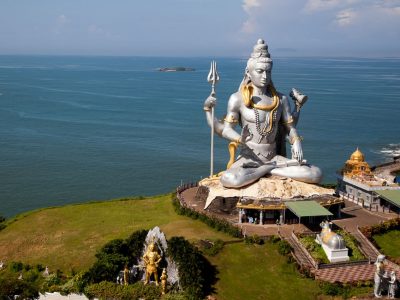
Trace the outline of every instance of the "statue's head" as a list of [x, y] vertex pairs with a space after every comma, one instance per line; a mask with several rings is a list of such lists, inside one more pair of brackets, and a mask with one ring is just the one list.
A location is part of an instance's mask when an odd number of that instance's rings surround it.
[[155, 248], [155, 246], [154, 242], [151, 242], [148, 247], [149, 251], [153, 252]]
[[378, 255], [376, 263], [383, 263], [384, 262], [386, 258], [385, 255], [379, 254], [381, 255]]
[[250, 57], [247, 62], [246, 75], [251, 83], [258, 88], [264, 88], [268, 86], [271, 82], [272, 60], [268, 51], [268, 47], [264, 40], [259, 39], [254, 47]]

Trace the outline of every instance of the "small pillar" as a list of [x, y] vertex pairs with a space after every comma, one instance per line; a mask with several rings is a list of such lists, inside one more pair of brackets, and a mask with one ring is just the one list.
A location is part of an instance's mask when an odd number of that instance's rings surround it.
[[263, 212], [264, 211], [260, 210], [260, 217], [259, 224], [262, 225], [263, 225]]
[[242, 222], [243, 209], [239, 209], [239, 218], [238, 223], [241, 224]]

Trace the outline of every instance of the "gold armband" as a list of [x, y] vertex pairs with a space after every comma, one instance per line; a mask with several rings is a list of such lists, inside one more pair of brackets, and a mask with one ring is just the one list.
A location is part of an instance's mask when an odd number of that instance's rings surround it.
[[225, 121], [229, 123], [238, 123], [238, 119], [237, 121], [231, 114], [229, 117], [225, 117], [224, 120]]
[[203, 110], [206, 111], [210, 111], [212, 109], [208, 107], [203, 107]]
[[302, 138], [304, 137], [297, 136], [293, 137], [290, 141], [291, 144], [293, 145], [297, 140], [301, 141], [304, 139]]

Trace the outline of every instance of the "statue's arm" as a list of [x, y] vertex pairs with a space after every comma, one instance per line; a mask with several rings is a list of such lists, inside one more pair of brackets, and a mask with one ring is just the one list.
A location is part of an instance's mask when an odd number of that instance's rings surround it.
[[241, 136], [235, 129], [236, 125], [239, 123], [240, 115], [241, 100], [240, 96], [236, 93], [232, 94], [228, 102], [227, 112], [226, 116], [224, 120], [224, 124], [222, 132], [222, 137], [230, 141], [237, 142], [241, 142]]
[[215, 107], [217, 100], [213, 95], [211, 95], [205, 100], [203, 108], [204, 112], [205, 111], [207, 123], [211, 127], [213, 123], [214, 127], [214, 132], [220, 136], [222, 135], [222, 134], [224, 123], [220, 121], [216, 118], [214, 116], [214, 120], [212, 117], [212, 108]]
[[293, 117], [290, 112], [290, 105], [288, 99], [285, 95], [281, 95], [281, 100], [283, 109], [281, 119], [281, 121], [285, 128], [288, 133], [288, 137], [290, 142], [292, 146], [292, 156], [300, 162], [303, 160], [303, 154], [301, 142], [301, 139], [296, 130], [294, 121]]

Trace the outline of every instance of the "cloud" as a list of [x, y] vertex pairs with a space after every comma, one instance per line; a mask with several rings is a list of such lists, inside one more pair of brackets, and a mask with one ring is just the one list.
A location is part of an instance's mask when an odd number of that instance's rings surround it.
[[252, 9], [255, 8], [262, 6], [260, 0], [244, 0], [242, 6], [245, 12], [248, 12], [246, 13], [250, 14]]
[[90, 24], [92, 25], [89, 25], [87, 30], [89, 33], [96, 34], [103, 34], [104, 32], [104, 30], [100, 27], [94, 24]]
[[[348, 6], [353, 5], [359, 2], [361, 2], [361, 0], [308, 0], [304, 7], [304, 11], [310, 13], [321, 11], [332, 10], [332, 9], [348, 7]], [[366, 2], [365, 0], [363, 1]]]
[[62, 14], [58, 16], [57, 19], [57, 24], [59, 25], [63, 25], [68, 23], [71, 21], [63, 14]]
[[340, 26], [347, 26], [352, 24], [356, 18], [357, 16], [357, 14], [353, 9], [349, 8], [351, 9], [347, 9], [340, 11], [337, 13], [335, 22]]
[[389, 15], [398, 16], [400, 16], [400, 0], [380, 0], [382, 1], [377, 1], [373, 6], [374, 8], [382, 13]]
[[60, 14], [56, 19], [55, 25], [52, 31], [53, 31], [54, 34], [59, 35], [63, 32], [64, 28], [68, 25], [67, 24], [71, 22], [71, 20], [63, 14]]

